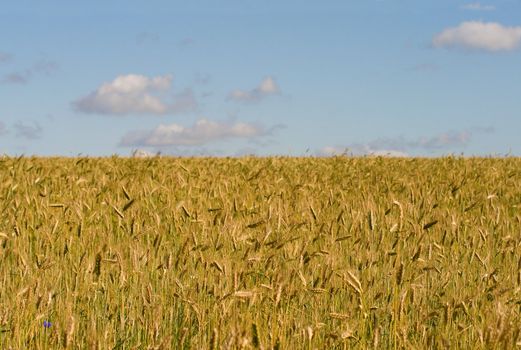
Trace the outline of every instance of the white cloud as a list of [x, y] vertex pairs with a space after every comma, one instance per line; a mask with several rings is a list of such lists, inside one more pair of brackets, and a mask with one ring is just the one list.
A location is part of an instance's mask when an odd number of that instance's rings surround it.
[[188, 147], [182, 146], [172, 146], [167, 148], [154, 148], [157, 152], [156, 154], [168, 156], [181, 157], [220, 157], [229, 156], [230, 154], [220, 149], [213, 147], [213, 146], [209, 148], [204, 146], [192, 146]]
[[268, 76], [256, 87], [250, 90], [235, 90], [229, 93], [228, 99], [243, 102], [256, 102], [261, 100], [268, 96], [273, 95], [280, 93], [279, 87], [273, 77]]
[[471, 3], [463, 5], [461, 8], [465, 10], [482, 11], [493, 11], [497, 8], [495, 6], [491, 5], [484, 5], [478, 2], [474, 3]]
[[397, 157], [409, 157], [409, 154], [406, 153], [401, 151], [393, 150], [375, 150], [370, 152], [370, 155], [378, 156]]
[[317, 153], [317, 155], [322, 156], [338, 156], [346, 154], [348, 154], [348, 150], [347, 147], [335, 146], [327, 146], [320, 149]]
[[119, 76], [112, 81], [103, 84], [93, 92], [88, 95], [77, 100], [73, 104], [77, 110], [86, 113], [122, 115], [135, 114], [151, 114], [162, 115], [170, 113], [180, 113], [195, 110], [197, 106], [193, 93], [189, 88], [180, 93], [167, 98], [163, 96], [171, 91], [172, 83], [172, 77], [168, 75], [150, 78], [142, 75], [133, 74], [125, 75]]
[[134, 158], [149, 158], [155, 156], [155, 154], [146, 150], [141, 149], [137, 149], [132, 151], [131, 156]]
[[372, 149], [367, 145], [356, 145], [353, 147], [327, 146], [318, 151], [317, 154], [320, 156], [330, 156], [353, 155], [357, 156], [364, 155], [380, 156], [395, 157], [408, 157], [409, 155], [402, 151], [396, 150], [376, 149]]
[[446, 29], [432, 38], [432, 45], [438, 48], [442, 47], [449, 48], [461, 48], [475, 50], [481, 50], [494, 52], [503, 51], [508, 51], [513, 50], [519, 47], [521, 43], [521, 26], [513, 27], [507, 27], [495, 22], [470, 21], [461, 23], [459, 26]]
[[233, 138], [254, 138], [265, 135], [269, 132], [262, 127], [254, 124], [241, 122], [230, 123], [228, 122], [217, 122], [204, 119], [200, 119], [192, 127], [186, 127], [176, 124], [161, 124], [153, 130], [145, 131], [135, 131], [127, 134], [121, 139], [120, 146], [153, 147], [176, 146], [190, 146], [201, 145], [209, 142]]

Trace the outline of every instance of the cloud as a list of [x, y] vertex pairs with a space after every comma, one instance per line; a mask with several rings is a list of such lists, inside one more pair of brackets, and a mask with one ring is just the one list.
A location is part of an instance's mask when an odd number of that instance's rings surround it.
[[360, 146], [351, 147], [331, 146], [327, 146], [319, 150], [317, 153], [318, 156], [330, 156], [353, 155], [357, 156], [366, 155], [378, 156], [397, 157], [407, 157], [410, 155], [405, 152], [397, 150], [373, 149], [366, 145]]
[[[73, 103], [75, 109], [83, 113], [96, 114], [128, 115], [131, 114], [149, 114], [162, 115], [172, 113], [179, 113], [197, 110], [197, 103], [193, 93], [190, 89], [186, 89], [180, 93], [176, 94], [171, 94], [172, 82], [172, 77], [168, 75], [150, 78], [142, 75], [130, 74], [116, 77], [113, 81], [104, 83], [98, 88], [90, 94], [79, 99]], [[168, 98], [164, 95], [170, 95]]]
[[148, 158], [153, 157], [157, 154], [155, 154], [146, 150], [140, 149], [136, 149], [131, 152], [131, 156], [134, 158]]
[[[138, 152], [146, 152], [144, 156], [140, 156], [139, 158], [168, 156], [179, 157], [220, 157], [229, 156], [230, 154], [220, 149], [214, 147], [208, 148], [204, 146], [192, 146], [188, 147], [184, 146], [170, 146], [167, 148], [152, 148], [151, 152], [139, 148]], [[131, 151], [131, 155], [133, 155], [135, 151]]]
[[37, 139], [41, 137], [43, 130], [42, 126], [36, 122], [32, 122], [34, 123], [32, 125], [28, 124], [24, 124], [23, 122], [18, 122], [14, 124], [14, 128], [16, 132], [16, 136], [18, 137], [22, 137], [28, 139]]
[[365, 145], [352, 145], [356, 148], [363, 147], [372, 150], [388, 149], [401, 151], [417, 149], [421, 149], [430, 151], [453, 147], [457, 147], [464, 146], [469, 143], [472, 135], [471, 131], [464, 131], [456, 132], [452, 131], [429, 137], [423, 137], [413, 140], [409, 140], [402, 137], [394, 138], [382, 138], [372, 141]]
[[4, 52], [0, 52], [0, 63], [7, 63], [11, 61], [13, 57], [11, 54]]
[[495, 6], [491, 5], [484, 5], [478, 2], [474, 3], [470, 3], [462, 6], [460, 7], [465, 10], [480, 11], [493, 11], [497, 8]]
[[268, 76], [256, 87], [248, 91], [244, 90], [235, 90], [229, 93], [228, 99], [241, 102], [256, 102], [261, 100], [269, 96], [279, 94], [280, 90], [276, 82], [272, 76]]
[[56, 72], [59, 68], [59, 66], [56, 62], [52, 61], [45, 60], [41, 60], [29, 68], [22, 71], [13, 72], [8, 74], [4, 75], [1, 81], [8, 84], [25, 84], [38, 75], [42, 75], [49, 76]]
[[349, 153], [349, 151], [347, 147], [335, 146], [327, 146], [322, 148], [317, 152], [316, 152], [318, 156], [337, 156], [344, 155]]
[[510, 51], [519, 47], [521, 43], [521, 26], [513, 27], [507, 27], [495, 22], [470, 21], [461, 23], [459, 26], [446, 29], [433, 37], [432, 43], [435, 48], [460, 48], [472, 50], [478, 50], [494, 52], [505, 51]]
[[403, 137], [389, 138], [381, 138], [365, 143], [354, 143], [347, 146], [327, 146], [318, 151], [318, 155], [324, 155], [326, 156], [348, 154], [359, 155], [378, 155], [401, 156], [408, 156], [409, 152], [414, 151], [425, 151], [429, 152], [464, 147], [468, 145], [476, 134], [489, 134], [495, 131], [492, 127], [475, 127], [470, 129], [462, 131], [451, 131], [428, 137], [422, 137], [414, 139], [408, 139]]
[[469, 143], [472, 134], [468, 131], [463, 131], [461, 132], [453, 132], [443, 133], [439, 135], [433, 137], [427, 138], [421, 138], [414, 142], [411, 142], [409, 146], [412, 148], [421, 148], [429, 150], [438, 149], [456, 146], [464, 146]]
[[147, 147], [180, 146], [193, 146], [205, 144], [214, 141], [235, 138], [241, 138], [250, 139], [268, 135], [272, 130], [267, 130], [261, 126], [249, 123], [239, 122], [218, 122], [205, 119], [200, 119], [192, 127], [186, 127], [176, 124], [161, 124], [153, 130], [145, 130], [129, 132], [120, 140], [120, 146]]

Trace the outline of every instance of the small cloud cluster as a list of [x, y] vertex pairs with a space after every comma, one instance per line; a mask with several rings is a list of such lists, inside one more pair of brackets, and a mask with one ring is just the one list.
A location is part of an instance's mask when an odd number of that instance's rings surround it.
[[204, 119], [200, 119], [192, 127], [186, 127], [176, 124], [161, 124], [153, 130], [145, 130], [130, 132], [123, 137], [120, 143], [121, 146], [144, 147], [186, 146], [201, 145], [213, 141], [235, 138], [253, 138], [266, 135], [269, 131], [262, 127], [254, 124], [241, 122], [229, 123], [231, 122], [217, 122]]
[[391, 150], [403, 151], [415, 149], [421, 149], [429, 151], [437, 150], [452, 147], [456, 147], [465, 146], [470, 140], [472, 135], [470, 131], [462, 131], [460, 132], [448, 132], [430, 137], [422, 137], [415, 140], [409, 140], [402, 137], [396, 138], [382, 138], [372, 141], [365, 145], [355, 145], [355, 148], [364, 148], [372, 150], [380, 150], [384, 149]]
[[[13, 126], [15, 133], [16, 137], [21, 138], [30, 139], [32, 140], [41, 138], [43, 132], [43, 128], [40, 124], [36, 122], [32, 122], [31, 124], [20, 121], [17, 121]], [[7, 127], [4, 123], [0, 122], [0, 136], [10, 133]]]
[[178, 113], [192, 111], [198, 107], [192, 91], [187, 89], [178, 94], [172, 94], [168, 97], [164, 97], [171, 91], [172, 85], [172, 77], [168, 75], [150, 78], [146, 76], [133, 74], [119, 76], [112, 81], [103, 84], [90, 94], [79, 99], [73, 103], [77, 110], [84, 113], [97, 114], [127, 115], [132, 114], [148, 114], [163, 115], [171, 113]]
[[409, 148], [419, 148], [427, 150], [432, 150], [441, 149], [449, 147], [460, 146], [465, 146], [470, 141], [471, 137], [471, 131], [463, 131], [459, 132], [448, 132], [437, 135], [433, 137], [424, 137], [404, 144]]
[[458, 26], [445, 29], [440, 33], [434, 36], [432, 43], [435, 48], [461, 48], [471, 50], [477, 50], [494, 52], [505, 51], [510, 51], [518, 48], [521, 43], [521, 26], [511, 27], [504, 26], [499, 23], [492, 22], [471, 21], [462, 23]]
[[493, 11], [497, 8], [495, 6], [491, 5], [484, 5], [478, 2], [474, 3], [471, 3], [463, 5], [461, 8], [465, 10], [480, 11]]
[[268, 76], [256, 87], [250, 90], [234, 90], [228, 94], [228, 99], [240, 102], [257, 102], [269, 96], [279, 94], [280, 90], [276, 82], [272, 76]]
[[353, 155], [357, 156], [366, 155], [378, 156], [397, 157], [408, 157], [409, 155], [405, 152], [396, 150], [376, 149], [371, 149], [371, 147], [367, 145], [353, 145], [349, 147], [333, 146], [327, 146], [319, 150], [317, 153], [318, 156], [330, 156]]
[[[25, 84], [29, 82], [34, 76], [39, 75], [44, 75], [48, 76], [52, 74], [57, 71], [59, 66], [56, 62], [44, 60], [42, 60], [34, 64], [32, 67], [31, 67], [22, 71], [18, 71], [7, 74], [0, 80], [4, 83], [11, 84]], [[10, 56], [7, 57], [10, 59]], [[1, 55], [0, 58], [1, 61]]]
[[360, 155], [375, 155], [400, 157], [404, 156], [408, 156], [409, 152], [416, 150], [433, 151], [447, 149], [457, 147], [464, 147], [471, 141], [472, 137], [475, 133], [492, 133], [494, 130], [490, 127], [485, 128], [477, 127], [468, 130], [457, 132], [454, 131], [442, 133], [431, 137], [423, 137], [412, 140], [403, 137], [391, 138], [382, 138], [374, 140], [364, 144], [351, 144], [346, 147], [336, 146], [331, 146], [325, 147], [318, 151], [318, 155], [327, 156], [347, 154]]

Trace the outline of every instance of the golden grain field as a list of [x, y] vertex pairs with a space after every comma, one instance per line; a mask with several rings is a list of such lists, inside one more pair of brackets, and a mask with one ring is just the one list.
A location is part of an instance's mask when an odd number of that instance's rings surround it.
[[433, 348], [470, 349], [515, 348], [521, 341], [521, 158], [440, 158], [436, 159], [348, 158], [162, 158], [5, 158], [0, 159], [0, 349], [344, 349]]

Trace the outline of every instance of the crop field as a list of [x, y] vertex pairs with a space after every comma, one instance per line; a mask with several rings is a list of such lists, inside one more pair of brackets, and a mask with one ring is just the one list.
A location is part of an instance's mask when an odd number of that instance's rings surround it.
[[515, 348], [521, 344], [521, 158], [466, 158], [450, 157], [433, 159], [364, 157], [302, 158], [100, 158], [5, 158], [0, 158], [0, 349], [320, 349], [417, 348], [486, 349]]

